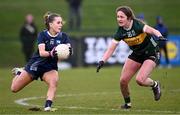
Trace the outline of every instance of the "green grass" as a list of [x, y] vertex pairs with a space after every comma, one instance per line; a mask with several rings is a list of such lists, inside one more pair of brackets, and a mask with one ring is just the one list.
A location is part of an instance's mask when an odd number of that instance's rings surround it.
[[23, 66], [23, 65], [25, 62], [24, 56], [22, 50], [21, 51], [21, 46], [20, 42], [16, 41], [11, 42], [7, 41], [0, 41], [0, 51], [2, 55], [1, 54], [0, 63], [0, 67], [19, 66]]
[[[166, 69], [157, 69], [152, 73], [152, 78], [161, 81], [163, 94], [161, 100], [156, 103], [153, 99], [152, 90], [149, 88], [140, 87], [135, 83], [135, 79], [133, 78], [130, 84], [132, 104], [133, 106], [132, 110], [126, 111], [119, 109], [119, 105], [123, 103], [123, 99], [120, 92], [119, 87], [119, 75], [122, 68], [117, 66], [115, 67], [106, 67], [102, 69], [100, 73], [95, 73], [95, 68], [92, 67], [88, 68], [79, 68], [68, 70], [59, 71], [61, 78], [59, 83], [57, 92], [57, 96], [53, 105], [59, 109], [55, 112], [50, 112], [47, 114], [176, 114], [180, 114], [179, 101], [180, 103], [180, 85], [179, 83], [180, 79], [178, 75], [180, 68]], [[44, 82], [39, 81], [35, 81], [30, 84], [22, 90], [15, 94], [10, 91], [11, 78], [10, 68], [0, 70], [1, 75], [0, 78], [0, 92], [1, 96], [0, 101], [0, 114], [46, 114], [48, 113], [41, 111], [32, 111], [28, 110], [31, 106], [24, 106], [16, 104], [14, 101], [20, 99], [32, 97], [37, 97], [46, 96], [47, 87]], [[25, 101], [26, 103], [39, 106], [43, 109], [45, 98], [34, 99]]]
[[[146, 20], [148, 24], [154, 26], [155, 22], [155, 16], [159, 15], [163, 16], [166, 23], [170, 30], [170, 33], [179, 34], [180, 24], [180, 15], [178, 15], [180, 0], [145, 0], [147, 1], [141, 0], [83, 0], [82, 9], [82, 31], [73, 31], [67, 32], [71, 35], [79, 37], [86, 35], [112, 35], [115, 31], [117, 26], [116, 21], [115, 9], [121, 5], [127, 5], [133, 8], [135, 15], [139, 13], [144, 13]], [[1, 0], [0, 6], [1, 22], [0, 35], [0, 39], [12, 39], [10, 40], [18, 39], [19, 29], [24, 21], [24, 16], [28, 13], [32, 13], [35, 17], [35, 21], [40, 31], [44, 28], [43, 20], [43, 16], [45, 12], [50, 11], [60, 13], [65, 20], [68, 21], [68, 5], [65, 1], [67, 0], [52, 0], [54, 1], [48, 0], [16, 0], [15, 2], [12, 0]], [[67, 25], [64, 26], [64, 31], [67, 31]]]
[[[135, 15], [140, 13], [144, 13], [146, 20], [152, 27], [155, 23], [155, 16], [159, 15], [163, 16], [165, 22], [169, 28], [169, 34], [180, 34], [180, 15], [178, 15], [180, 0], [145, 0], [147, 1], [141, 0], [83, 0], [82, 9], [82, 30], [80, 31], [76, 30], [72, 31], [68, 31], [68, 27], [67, 23], [63, 28], [63, 31], [67, 32], [71, 37], [73, 36], [80, 39], [86, 36], [111, 36], [114, 34], [117, 27], [115, 10], [118, 6], [123, 5], [127, 5], [131, 7], [134, 11]], [[0, 34], [0, 50], [1, 54], [0, 63], [0, 67], [6, 67], [20, 65], [20, 66], [24, 65], [24, 58], [20, 48], [21, 48], [19, 37], [19, 30], [22, 25], [24, 21], [24, 18], [27, 13], [32, 13], [35, 17], [35, 23], [37, 24], [39, 31], [44, 30], [43, 16], [45, 12], [49, 11], [56, 12], [61, 14], [65, 21], [68, 21], [68, 5], [65, 0], [15, 0], [17, 1], [9, 0], [0, 0], [0, 17], [1, 21]]]

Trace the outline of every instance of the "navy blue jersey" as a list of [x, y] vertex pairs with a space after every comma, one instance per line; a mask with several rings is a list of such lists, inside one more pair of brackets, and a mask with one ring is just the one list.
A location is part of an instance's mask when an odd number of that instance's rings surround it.
[[[28, 63], [25, 68], [26, 71], [30, 73], [34, 76], [38, 77], [42, 77], [43, 73], [51, 70], [57, 70], [57, 63], [58, 59], [57, 58], [49, 57], [51, 56], [47, 57], [41, 57], [39, 53], [39, 50], [37, 50], [32, 57]], [[46, 51], [50, 51], [59, 44], [67, 44], [69, 43], [70, 45], [70, 40], [67, 34], [62, 32], [58, 33], [57, 35], [52, 37], [47, 30], [43, 30], [45, 31], [40, 32], [38, 36], [38, 45], [41, 44], [45, 44], [45, 49]]]

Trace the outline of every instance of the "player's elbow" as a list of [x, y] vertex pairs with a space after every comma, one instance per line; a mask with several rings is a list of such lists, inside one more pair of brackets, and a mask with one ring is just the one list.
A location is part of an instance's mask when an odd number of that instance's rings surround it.
[[50, 55], [46, 53], [48, 52], [43, 51], [39, 51], [40, 58], [41, 57], [46, 57]]
[[43, 53], [39, 53], [40, 57], [44, 57]]

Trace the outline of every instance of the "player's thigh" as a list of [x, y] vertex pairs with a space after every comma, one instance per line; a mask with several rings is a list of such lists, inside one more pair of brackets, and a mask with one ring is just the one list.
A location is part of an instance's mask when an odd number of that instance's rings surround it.
[[58, 72], [55, 70], [50, 70], [52, 71], [45, 72], [42, 78], [44, 82], [45, 81], [48, 85], [57, 85], [57, 83], [59, 79]]
[[18, 90], [24, 87], [28, 84], [33, 81], [31, 74], [30, 74], [24, 70], [21, 72], [21, 73], [12, 84], [13, 87], [17, 90]]
[[156, 66], [156, 63], [153, 61], [149, 59], [147, 60], [145, 60], [140, 69], [138, 73], [136, 78], [140, 78], [140, 79], [144, 80], [149, 77], [151, 73]]
[[130, 80], [133, 76], [138, 70], [141, 66], [141, 63], [139, 63], [133, 60], [128, 58], [125, 63], [122, 70], [121, 75], [120, 81], [121, 80], [123, 79], [124, 80]]

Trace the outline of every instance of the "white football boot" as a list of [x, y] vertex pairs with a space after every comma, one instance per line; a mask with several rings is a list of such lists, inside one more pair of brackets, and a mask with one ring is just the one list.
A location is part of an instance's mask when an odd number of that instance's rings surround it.
[[20, 75], [20, 74], [24, 68], [20, 68], [16, 67], [12, 69], [12, 73], [14, 76], [19, 75]]
[[49, 112], [53, 112], [57, 110], [57, 108], [46, 107], [45, 106], [44, 111]]

